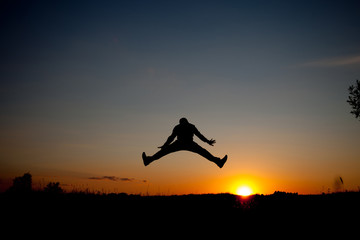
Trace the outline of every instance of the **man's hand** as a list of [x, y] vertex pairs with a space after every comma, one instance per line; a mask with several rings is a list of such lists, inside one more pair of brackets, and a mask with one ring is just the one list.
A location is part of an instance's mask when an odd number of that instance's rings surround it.
[[216, 140], [212, 139], [208, 141], [208, 144], [212, 146], [216, 143]]

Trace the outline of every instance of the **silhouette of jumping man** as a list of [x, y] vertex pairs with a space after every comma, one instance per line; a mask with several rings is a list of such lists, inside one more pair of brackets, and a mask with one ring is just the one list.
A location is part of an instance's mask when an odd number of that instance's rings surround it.
[[[156, 153], [152, 156], [146, 156], [145, 152], [142, 153], [143, 162], [145, 166], [149, 165], [153, 161], [157, 160], [166, 155], [177, 151], [184, 150], [190, 151], [198, 154], [202, 156], [210, 161], [215, 163], [221, 169], [227, 160], [227, 155], [221, 159], [212, 155], [212, 154], [205, 149], [198, 145], [193, 139], [194, 134], [200, 139], [205, 142], [212, 146], [217, 142], [213, 139], [209, 140], [203, 136], [193, 124], [190, 124], [186, 118], [180, 118], [180, 124], [174, 127], [172, 134], [168, 138], [163, 146], [159, 147], [161, 150]], [[176, 136], [177, 140], [173, 142]]]

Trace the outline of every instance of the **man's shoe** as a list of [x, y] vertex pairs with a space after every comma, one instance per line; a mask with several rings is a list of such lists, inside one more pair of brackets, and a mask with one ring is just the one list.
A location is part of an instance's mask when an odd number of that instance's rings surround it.
[[228, 157], [226, 154], [225, 157], [223, 159], [219, 159], [219, 162], [217, 164], [219, 168], [222, 168], [226, 162]]
[[144, 151], [142, 154], [142, 156], [143, 162], [145, 166], [149, 165], [151, 162], [150, 157], [147, 157]]

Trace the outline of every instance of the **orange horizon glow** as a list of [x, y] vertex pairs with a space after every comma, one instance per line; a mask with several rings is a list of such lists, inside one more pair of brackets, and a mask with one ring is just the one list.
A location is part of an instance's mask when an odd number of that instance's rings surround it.
[[[209, 175], [203, 175], [200, 173], [190, 179], [183, 178], [183, 172], [177, 172], [174, 170], [171, 175], [162, 175], [156, 178], [143, 176], [131, 179], [127, 181], [119, 180], [122, 176], [125, 178], [129, 175], [123, 175], [107, 174], [107, 176], [114, 176], [114, 180], [110, 180], [110, 177], [105, 178], [101, 178], [102, 174], [84, 174], [83, 176], [76, 174], [69, 176], [47, 172], [41, 173], [37, 171], [31, 172], [33, 179], [33, 190], [41, 190], [50, 182], [59, 182], [65, 192], [80, 191], [85, 191], [93, 193], [121, 193], [145, 195], [172, 195], [229, 193], [242, 196], [258, 194], [271, 194], [276, 191], [297, 192], [300, 194], [319, 194], [321, 191], [326, 192], [328, 188], [321, 187], [321, 183], [313, 182], [297, 182], [293, 181], [287, 176], [279, 176], [275, 178], [265, 173], [257, 172], [257, 175], [243, 174], [232, 174], [231, 169], [222, 169], [221, 174], [216, 177]], [[1, 191], [5, 191], [12, 185], [12, 181], [15, 177], [22, 176], [22, 174], [16, 174], [3, 179], [1, 186]], [[163, 163], [159, 164], [152, 169], [157, 172], [164, 168], [169, 169], [165, 160]], [[176, 164], [182, 165], [181, 162]], [[210, 164], [209, 169], [212, 170]]]
[[[320, 194], [322, 191], [326, 193], [330, 191], [326, 188], [315, 187], [304, 183], [299, 183], [295, 184], [285, 179], [281, 181], [277, 180], [264, 179], [248, 175], [234, 176], [221, 179], [193, 179], [193, 182], [182, 182], [178, 183], [172, 180], [165, 184], [160, 181], [153, 181], [143, 182], [137, 179], [130, 181], [96, 180], [91, 180], [85, 177], [46, 177], [33, 174], [32, 186], [35, 191], [43, 190], [46, 185], [50, 182], [60, 182], [60, 187], [66, 192], [84, 192], [105, 194], [112, 193], [123, 193], [141, 195], [176, 195], [199, 194], [207, 194], [228, 193], [244, 197], [257, 194], [263, 194], [265, 195], [272, 194], [276, 191], [292, 192], [296, 192], [300, 194]], [[3, 179], [2, 183], [0, 187], [0, 192], [6, 191], [12, 184], [12, 180], [16, 177], [21, 176], [21, 174], [16, 176]], [[347, 189], [350, 191], [352, 190], [349, 186]]]

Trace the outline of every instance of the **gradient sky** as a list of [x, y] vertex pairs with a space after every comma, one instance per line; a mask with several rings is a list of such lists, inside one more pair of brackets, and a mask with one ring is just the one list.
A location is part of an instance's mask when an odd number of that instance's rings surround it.
[[[304, 193], [320, 193], [334, 190], [334, 182], [341, 175], [346, 189], [357, 190], [360, 185], [360, 122], [349, 113], [351, 109], [346, 101], [348, 86], [360, 78], [360, 1], [106, 1], [7, 1], [0, 3], [0, 189], [6, 189], [14, 177], [29, 171], [33, 176], [34, 186], [41, 187], [49, 181], [60, 181], [64, 189], [88, 189], [96, 191], [150, 194], [169, 194], [233, 192], [241, 185], [249, 185], [255, 193], [271, 193], [276, 190]], [[178, 152], [144, 167], [140, 155], [144, 151], [150, 156], [163, 144], [181, 117], [186, 117], [208, 138], [215, 138], [217, 142], [213, 148], [197, 139], [194, 140], [220, 158], [228, 154], [228, 162], [222, 169], [193, 153]]]

